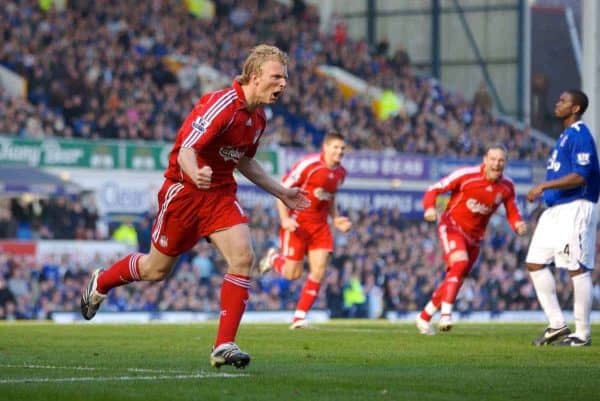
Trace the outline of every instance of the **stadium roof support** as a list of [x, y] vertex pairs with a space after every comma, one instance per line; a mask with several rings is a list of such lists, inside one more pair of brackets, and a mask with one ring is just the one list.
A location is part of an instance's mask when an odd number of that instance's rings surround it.
[[457, 10], [457, 14], [462, 25], [470, 46], [478, 63], [489, 90], [500, 113], [505, 114], [505, 110], [501, 99], [494, 83], [488, 70], [487, 65], [481, 54], [480, 50], [470, 26], [465, 16], [463, 9], [458, 0], [453, 0], [454, 6]]
[[597, 146], [600, 144], [600, 26], [597, 21], [600, 21], [600, 5], [598, 1], [593, 0], [583, 1], [582, 24], [583, 37], [582, 40], [583, 47], [582, 62], [582, 87], [589, 98], [589, 110], [584, 114], [584, 119], [590, 128], [593, 134], [595, 134]]

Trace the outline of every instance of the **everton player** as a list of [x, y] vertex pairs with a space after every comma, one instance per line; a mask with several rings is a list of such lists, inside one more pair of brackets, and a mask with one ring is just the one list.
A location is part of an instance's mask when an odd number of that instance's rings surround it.
[[[548, 207], [541, 215], [531, 241], [526, 262], [539, 302], [550, 324], [540, 336], [533, 340], [533, 345], [543, 345], [586, 346], [591, 345], [591, 335], [590, 318], [593, 288], [591, 271], [594, 267], [596, 234], [598, 215], [597, 205], [600, 188], [600, 170], [596, 145], [590, 131], [581, 118], [588, 106], [588, 98], [582, 91], [574, 89], [563, 92], [555, 106], [555, 114], [563, 123], [564, 130], [558, 139], [547, 164], [546, 180], [532, 188], [526, 197], [532, 202], [541, 196]], [[557, 268], [567, 270], [572, 280], [573, 288], [573, 313], [575, 320], [575, 332], [571, 333], [558, 302], [554, 277], [547, 266], [552, 261]]]

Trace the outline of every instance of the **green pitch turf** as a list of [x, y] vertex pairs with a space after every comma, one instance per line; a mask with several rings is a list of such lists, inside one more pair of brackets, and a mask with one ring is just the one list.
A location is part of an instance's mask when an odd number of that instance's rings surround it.
[[[59, 325], [34, 323], [0, 324], [0, 401], [32, 400], [145, 400], [266, 400], [345, 400], [478, 400], [596, 400], [600, 398], [600, 344], [585, 348], [533, 347], [529, 341], [543, 329], [543, 325], [505, 324], [458, 324], [451, 332], [429, 337], [418, 335], [413, 325], [382, 322], [341, 321], [318, 325], [313, 330], [291, 331], [284, 325], [244, 324], [240, 330], [237, 343], [253, 357], [251, 364], [245, 371], [226, 366], [217, 371], [210, 366], [208, 356], [216, 328], [216, 324], [172, 325]], [[593, 330], [597, 334], [600, 330], [597, 325]]]

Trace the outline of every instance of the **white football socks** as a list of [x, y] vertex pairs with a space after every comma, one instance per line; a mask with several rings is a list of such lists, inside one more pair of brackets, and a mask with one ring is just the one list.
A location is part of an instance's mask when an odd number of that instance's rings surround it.
[[425, 306], [424, 310], [428, 315], [432, 316], [437, 312], [438, 308], [434, 305], [432, 301], [429, 301], [427, 305]]
[[538, 300], [549, 321], [549, 326], [552, 328], [559, 328], [565, 326], [565, 320], [557, 298], [555, 281], [551, 271], [547, 267], [540, 270], [529, 272], [537, 295]]
[[453, 306], [454, 304], [449, 303], [445, 302], [442, 302], [441, 305], [441, 314], [444, 315], [450, 315], [452, 314]]
[[579, 338], [584, 340], [591, 336], [590, 315], [593, 298], [593, 286], [590, 272], [589, 271], [572, 277], [574, 296], [574, 301], [573, 312], [575, 320], [575, 335]]

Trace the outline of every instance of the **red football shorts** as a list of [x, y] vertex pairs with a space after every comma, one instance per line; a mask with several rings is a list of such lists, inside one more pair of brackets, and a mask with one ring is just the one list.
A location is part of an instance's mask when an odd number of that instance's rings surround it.
[[159, 210], [152, 229], [152, 244], [161, 252], [170, 256], [177, 256], [193, 248], [200, 239], [218, 231], [240, 224], [248, 224], [248, 218], [237, 200], [234, 187], [229, 187], [206, 190], [200, 190], [187, 183], [183, 183], [166, 180], [158, 194], [158, 200]]
[[457, 251], [463, 251], [467, 252], [470, 268], [474, 263], [479, 255], [480, 247], [480, 243], [467, 238], [465, 234], [457, 227], [452, 223], [442, 218], [438, 226], [438, 235], [441, 243], [446, 264], [449, 265], [449, 258], [451, 254]]
[[293, 233], [280, 228], [280, 248], [283, 256], [291, 260], [298, 261], [302, 261], [308, 251], [319, 249], [324, 249], [329, 251], [333, 251], [333, 237], [329, 225], [326, 223], [300, 223], [300, 225]]

